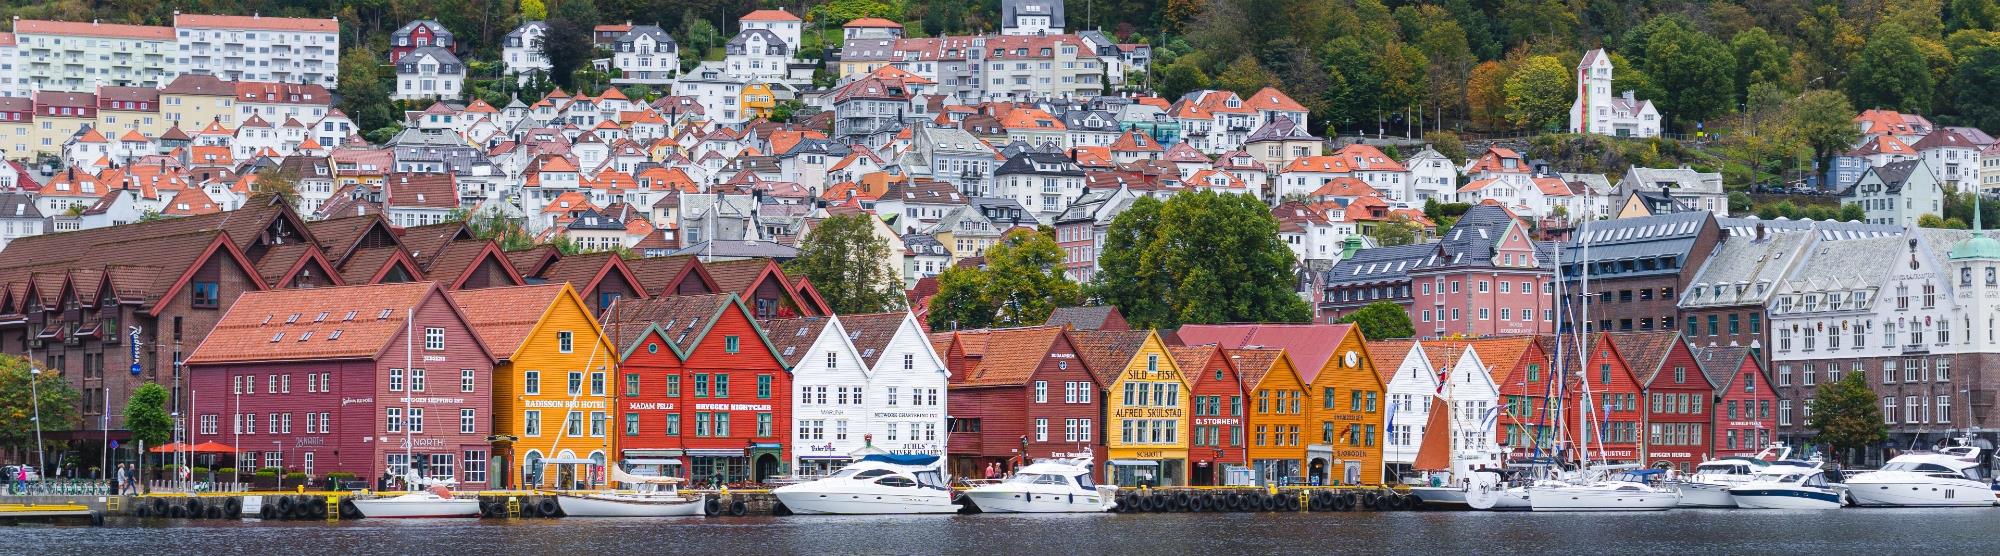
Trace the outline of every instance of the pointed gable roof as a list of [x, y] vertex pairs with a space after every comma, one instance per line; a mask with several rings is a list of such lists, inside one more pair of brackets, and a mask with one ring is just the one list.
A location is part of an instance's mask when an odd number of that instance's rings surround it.
[[[519, 355], [526, 346], [534, 330], [558, 310], [562, 301], [569, 300], [583, 313], [584, 320], [594, 325], [596, 320], [587, 312], [579, 295], [565, 283], [490, 288], [466, 291], [451, 291], [447, 294], [463, 313], [472, 330], [494, 350], [497, 359], [511, 359]], [[607, 349], [607, 356], [618, 351], [614, 349]]]
[[965, 376], [963, 380], [952, 385], [953, 388], [967, 387], [1024, 386], [1038, 369], [1042, 361], [1056, 348], [1054, 343], [1070, 341], [1061, 327], [1041, 326], [1005, 329], [957, 334], [955, 340], [959, 348], [969, 357], [977, 357], [977, 367], [958, 371]]
[[[288, 361], [317, 361], [378, 358], [390, 350], [392, 341], [406, 332], [408, 310], [421, 306], [431, 297], [444, 295], [437, 284], [429, 282], [247, 292], [240, 296], [185, 362], [190, 365]], [[490, 357], [490, 351], [475, 334], [474, 341], [481, 357]], [[445, 308], [460, 319], [464, 316], [448, 302]]]
[[1217, 325], [1185, 325], [1174, 333], [1186, 345], [1214, 344], [1227, 349], [1258, 347], [1285, 349], [1297, 367], [1302, 382], [1311, 383], [1333, 358], [1339, 344], [1349, 335], [1357, 332], [1352, 324], [1221, 324]]

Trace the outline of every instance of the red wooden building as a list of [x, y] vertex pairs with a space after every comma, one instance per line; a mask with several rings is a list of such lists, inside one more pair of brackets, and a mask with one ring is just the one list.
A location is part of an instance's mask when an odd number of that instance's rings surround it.
[[1677, 329], [1655, 331], [1611, 333], [1612, 342], [1616, 344], [1645, 392], [1644, 461], [1651, 466], [1666, 461], [1684, 471], [1691, 471], [1693, 467], [1709, 457], [1711, 422], [1709, 407], [1714, 388]]
[[622, 350], [622, 374], [638, 376], [638, 392], [631, 392], [629, 383], [621, 384], [621, 414], [639, 414], [638, 431], [621, 430], [618, 442], [623, 460], [683, 461], [668, 468], [697, 483], [761, 481], [788, 472], [791, 407], [789, 370], [739, 297], [726, 294], [618, 299], [606, 312], [607, 333]]
[[1569, 429], [1566, 459], [1575, 459], [1580, 456], [1574, 450], [1581, 447], [1591, 463], [1638, 463], [1641, 459], [1644, 413], [1642, 405], [1643, 390], [1620, 344], [1611, 337], [1612, 333], [1599, 333], [1592, 337], [1586, 352], [1588, 358], [1584, 367], [1571, 375], [1562, 409]]
[[1544, 348], [1554, 345], [1534, 336], [1524, 335], [1473, 340], [1466, 343], [1487, 366], [1492, 379], [1496, 384], [1503, 413], [1496, 424], [1496, 442], [1514, 449], [1516, 456], [1533, 457], [1533, 446], [1538, 440], [1547, 441], [1554, 433], [1555, 418], [1548, 413], [1548, 399], [1554, 392], [1551, 385], [1554, 376], [1550, 352]]
[[1194, 410], [1190, 418], [1190, 485], [1220, 485], [1226, 478], [1226, 468], [1244, 466], [1249, 462], [1244, 444], [1244, 417], [1243, 412], [1246, 386], [1229, 356], [1213, 345], [1191, 347], [1169, 346], [1170, 350], [1183, 373], [1190, 381]]
[[185, 362], [194, 414], [191, 442], [217, 442], [238, 447], [237, 468], [279, 467], [320, 478], [340, 470], [368, 478], [401, 474], [410, 460], [424, 476], [458, 481], [463, 489], [484, 489], [489, 478], [493, 357], [437, 283], [412, 283], [249, 292], [241, 295]]
[[1753, 456], [1776, 438], [1776, 413], [1781, 403], [1764, 370], [1758, 363], [1753, 349], [1740, 346], [1712, 346], [1694, 349], [1694, 357], [1715, 388], [1715, 404], [1710, 410], [1712, 437], [1711, 457]]
[[951, 372], [948, 401], [950, 473], [960, 476], [981, 477], [987, 465], [997, 463], [1008, 469], [1041, 457], [1091, 457], [1101, 470], [1106, 451], [1102, 431], [1102, 387], [1077, 356], [1074, 345], [1061, 327], [1033, 327], [952, 333], [946, 361]]

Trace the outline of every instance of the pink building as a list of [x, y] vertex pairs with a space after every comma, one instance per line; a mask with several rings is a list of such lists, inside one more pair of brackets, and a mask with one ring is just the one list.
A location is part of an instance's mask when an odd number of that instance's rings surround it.
[[1525, 223], [1500, 205], [1482, 204], [1471, 207], [1437, 243], [1363, 250], [1337, 264], [1326, 276], [1325, 296], [1321, 304], [1321, 316], [1331, 319], [1371, 303], [1387, 301], [1404, 305], [1419, 337], [1458, 335], [1475, 337], [1546, 333], [1554, 331], [1552, 245], [1532, 241]]
[[217, 442], [237, 447], [241, 472], [262, 466], [304, 472], [316, 481], [337, 470], [372, 480], [386, 473], [399, 476], [412, 455], [425, 476], [458, 480], [462, 489], [484, 489], [489, 476], [493, 358], [436, 282], [407, 283], [249, 292], [241, 296], [186, 361], [194, 410], [191, 442]]

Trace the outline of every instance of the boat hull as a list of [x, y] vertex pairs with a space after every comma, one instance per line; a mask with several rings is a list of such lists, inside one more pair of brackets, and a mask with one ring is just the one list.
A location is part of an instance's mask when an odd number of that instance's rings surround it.
[[1532, 507], [1525, 489], [1517, 487], [1509, 488], [1494, 486], [1484, 488], [1474, 487], [1466, 492], [1465, 497], [1468, 506], [1474, 509], [1492, 511], [1530, 511]]
[[1995, 496], [1989, 486], [1968, 481], [1958, 481], [1927, 483], [1917, 482], [1857, 482], [1850, 480], [1847, 484], [1849, 494], [1857, 506], [1874, 507], [1978, 507], [1995, 505]]
[[480, 509], [478, 501], [473, 499], [440, 499], [413, 501], [398, 500], [394, 498], [354, 500], [355, 508], [366, 518], [475, 518], [480, 516]]
[[672, 517], [704, 515], [705, 495], [691, 499], [674, 496], [646, 497], [640, 496], [593, 495], [558, 495], [557, 500], [565, 516], [572, 517]]
[[808, 515], [872, 515], [956, 513], [961, 509], [959, 505], [951, 503], [949, 494], [942, 492], [934, 494], [873, 494], [802, 491], [784, 492], [780, 491], [774, 494], [793, 514]]
[[1426, 504], [1442, 506], [1469, 506], [1468, 499], [1468, 490], [1464, 488], [1442, 487], [1412, 487], [1408, 490]]
[[1678, 505], [1684, 507], [1727, 508], [1738, 507], [1738, 503], [1733, 498], [1730, 491], [1731, 485], [1707, 483], [1679, 483], [1675, 485], [1680, 492], [1681, 498]]
[[1622, 511], [1659, 511], [1674, 508], [1679, 504], [1679, 494], [1670, 492], [1655, 492], [1564, 488], [1529, 491], [1528, 497], [1532, 510], [1539, 512], [1599, 512]]
[[967, 491], [964, 496], [981, 511], [988, 513], [1092, 513], [1109, 511], [1117, 503], [1113, 500], [1096, 493], [1087, 494], [1021, 491], [988, 488]]
[[1784, 487], [1755, 487], [1732, 489], [1730, 492], [1738, 507], [1749, 509], [1838, 509], [1842, 504], [1840, 492], [1827, 489], [1819, 489]]

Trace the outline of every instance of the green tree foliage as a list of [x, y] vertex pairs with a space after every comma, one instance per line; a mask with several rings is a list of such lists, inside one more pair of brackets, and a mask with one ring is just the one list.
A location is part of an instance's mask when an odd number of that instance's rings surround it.
[[550, 77], [557, 85], [572, 88], [576, 87], [575, 72], [585, 67], [592, 53], [592, 30], [599, 18], [595, 5], [589, 0], [569, 0], [560, 4], [547, 22], [549, 27], [542, 39], [540, 47], [551, 66]]
[[1774, 38], [1761, 27], [1753, 27], [1736, 35], [1730, 42], [1736, 65], [1736, 92], [1747, 99], [1751, 85], [1759, 83], [1781, 84], [1790, 70], [1790, 52], [1778, 44]]
[[1297, 282], [1291, 251], [1277, 237], [1277, 223], [1262, 202], [1248, 196], [1205, 191], [1179, 194], [1162, 203], [1119, 214], [1114, 223], [1091, 295], [1118, 308], [1136, 326], [1170, 327], [1194, 323], [1249, 322], [1303, 322], [1311, 318], [1311, 308], [1296, 294]]
[[900, 254], [892, 254], [887, 240], [876, 234], [876, 224], [868, 214], [832, 216], [824, 220], [806, 236], [800, 247], [799, 256], [785, 264], [787, 273], [805, 273], [836, 314], [859, 314], [883, 312], [901, 307], [903, 301], [902, 286], [892, 265], [900, 265]]
[[807, 18], [815, 23], [822, 24], [830, 28], [838, 27], [852, 20], [867, 17], [875, 17], [901, 21], [904, 17], [901, 3], [891, 3], [878, 0], [832, 0], [825, 3], [814, 6], [807, 10]]
[[1864, 373], [1850, 373], [1838, 382], [1821, 384], [1809, 408], [1811, 415], [1806, 424], [1816, 431], [1815, 441], [1829, 444], [1834, 448], [1838, 457], [1844, 456], [1850, 449], [1858, 449], [1888, 439], [1887, 429], [1879, 406], [1879, 398], [1866, 383]]
[[1733, 107], [1735, 98], [1736, 67], [1730, 49], [1713, 37], [1670, 21], [1649, 35], [1645, 51], [1644, 73], [1653, 89], [1661, 96], [1655, 98], [1663, 115], [1673, 121], [1686, 123], [1700, 121], [1729, 110]]
[[1528, 58], [1507, 77], [1504, 88], [1509, 121], [1517, 126], [1533, 130], [1547, 130], [1560, 129], [1566, 119], [1574, 94], [1573, 78], [1563, 63], [1553, 56], [1534, 56]]
[[171, 437], [173, 429], [172, 419], [167, 410], [170, 395], [166, 389], [158, 384], [149, 382], [135, 389], [128, 399], [125, 408], [125, 425], [135, 440], [143, 441], [148, 446], [159, 446], [168, 442]]
[[1414, 337], [1415, 333], [1413, 324], [1404, 308], [1398, 302], [1382, 301], [1369, 304], [1340, 318], [1335, 322], [1342, 323], [1356, 324], [1361, 328], [1364, 338], [1372, 340]]
[[[390, 86], [385, 81], [386, 67], [379, 65], [383, 59], [362, 45], [346, 49], [341, 56], [339, 63], [340, 74], [338, 80], [340, 109], [354, 121], [357, 128], [364, 132], [387, 128], [393, 125], [394, 121], [389, 98]], [[195, 123], [196, 128], [205, 124]]]
[[2000, 130], [2000, 45], [1981, 45], [1966, 49], [1959, 59], [1951, 81], [1955, 97], [1953, 105], [1962, 123], [1987, 130]]
[[1855, 111], [1847, 98], [1838, 93], [1828, 90], [1815, 90], [1806, 92], [1788, 104], [1782, 119], [1785, 123], [1787, 132], [1797, 137], [1798, 141], [1811, 151], [1823, 174], [1831, 169], [1833, 156], [1849, 148], [1859, 139], [1860, 131], [1852, 122]]
[[503, 251], [515, 251], [535, 247], [535, 241], [520, 221], [508, 217], [496, 208], [489, 208], [475, 212], [466, 212], [459, 215], [474, 235], [481, 239], [490, 239], [495, 241]]
[[1397, 246], [1415, 243], [1421, 238], [1422, 228], [1405, 216], [1398, 214], [1373, 226], [1369, 234], [1380, 246]]
[[21, 453], [32, 453], [35, 441], [35, 414], [38, 405], [43, 434], [72, 430], [78, 418], [77, 409], [78, 394], [59, 373], [48, 371], [37, 373], [31, 372], [35, 365], [30, 360], [10, 355], [0, 355], [0, 446]]
[[523, 21], [539, 21], [548, 19], [548, 12], [545, 3], [541, 0], [520, 0], [519, 15], [519, 19]]
[[1155, 88], [1158, 94], [1167, 99], [1177, 99], [1188, 92], [1209, 87], [1209, 78], [1199, 67], [1195, 57], [1183, 57], [1159, 70], [1158, 83]]
[[1014, 229], [984, 253], [985, 268], [951, 267], [939, 275], [939, 293], [931, 300], [929, 321], [934, 330], [1033, 325], [1044, 323], [1056, 307], [1074, 305], [1081, 301], [1080, 287], [1065, 276], [1065, 252], [1055, 243], [1053, 229], [1034, 231]]
[[1847, 92], [1856, 106], [1922, 113], [1928, 110], [1932, 101], [1933, 77], [1924, 55], [1907, 29], [1900, 25], [1891, 23], [1878, 26], [1869, 36], [1858, 58], [1852, 66], [1845, 82]]
[[1265, 87], [1278, 84], [1276, 76], [1261, 66], [1257, 59], [1247, 54], [1239, 57], [1227, 67], [1225, 71], [1216, 77], [1212, 85], [1217, 88], [1234, 92], [1246, 98]]

